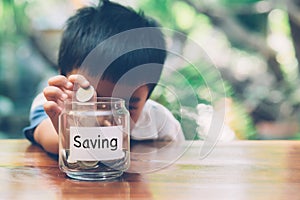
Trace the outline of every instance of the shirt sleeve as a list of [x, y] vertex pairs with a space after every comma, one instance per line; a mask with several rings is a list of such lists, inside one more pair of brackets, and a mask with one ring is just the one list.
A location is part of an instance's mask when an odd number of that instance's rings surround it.
[[33, 143], [35, 143], [34, 138], [34, 133], [35, 129], [44, 119], [48, 118], [48, 116], [45, 112], [43, 106], [43, 105], [45, 102], [46, 101], [44, 96], [42, 93], [38, 95], [34, 100], [31, 107], [30, 114], [29, 118], [30, 124], [29, 126], [24, 128], [23, 131], [24, 134], [27, 139]]
[[162, 105], [152, 100], [147, 100], [143, 110], [137, 122], [131, 132], [131, 138], [135, 140], [147, 140], [151, 139], [160, 140], [184, 140], [184, 136], [180, 124], [175, 118], [169, 110]]
[[158, 139], [160, 140], [164, 140], [171, 141], [169, 140], [176, 141], [181, 141], [185, 140], [185, 138], [180, 124], [173, 115], [167, 108], [160, 104], [157, 104], [159, 105], [155, 105], [160, 109], [157, 109], [156, 118], [155, 116], [158, 132]]

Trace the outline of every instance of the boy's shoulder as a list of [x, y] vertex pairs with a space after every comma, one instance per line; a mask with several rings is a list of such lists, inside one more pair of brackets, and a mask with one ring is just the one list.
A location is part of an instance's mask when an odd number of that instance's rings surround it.
[[159, 103], [153, 100], [149, 99], [146, 102], [142, 112], [139, 118], [131, 132], [132, 139], [139, 140], [153, 139], [166, 140], [180, 140], [184, 138], [180, 125], [180, 124], [173, 115], [166, 107]]
[[148, 99], [145, 104], [145, 106], [151, 108], [152, 107], [153, 108], [164, 107], [164, 106], [155, 101], [151, 99]]
[[146, 103], [147, 106], [148, 104], [148, 107], [159, 113], [164, 113], [169, 115], [169, 114], [173, 116], [172, 112], [166, 107], [158, 102], [154, 100], [148, 99]]
[[142, 112], [141, 115], [142, 118], [146, 116], [151, 118], [155, 120], [158, 123], [166, 120], [170, 123], [174, 121], [175, 123], [175, 120], [177, 124], [177, 121], [173, 115], [170, 110], [169, 110], [163, 105], [153, 100], [149, 99], [146, 102]]
[[145, 106], [148, 106], [150, 108], [159, 109], [159, 108], [163, 109], [167, 109], [168, 110], [165, 106], [154, 100], [150, 99], [149, 98], [146, 102]]
[[152, 114], [165, 114], [170, 113], [171, 115], [171, 113], [166, 107], [159, 103], [153, 100], [149, 99], [148, 99], [145, 104], [144, 109], [144, 111], [148, 112], [150, 111], [154, 113]]

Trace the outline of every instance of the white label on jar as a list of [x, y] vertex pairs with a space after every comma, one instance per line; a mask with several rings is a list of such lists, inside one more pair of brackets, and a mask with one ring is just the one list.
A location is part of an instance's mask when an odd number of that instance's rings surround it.
[[119, 159], [125, 156], [122, 150], [123, 136], [123, 130], [122, 126], [111, 126], [109, 127], [70, 127], [70, 155], [69, 159], [73, 161], [78, 161], [76, 160], [85, 161], [93, 161], [108, 160]]

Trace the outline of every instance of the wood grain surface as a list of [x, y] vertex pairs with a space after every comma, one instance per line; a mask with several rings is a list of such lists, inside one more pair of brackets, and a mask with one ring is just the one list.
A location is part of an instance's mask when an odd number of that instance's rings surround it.
[[[200, 154], [203, 142], [187, 142], [183, 144], [171, 145], [166, 145], [162, 143], [148, 142], [140, 143], [132, 148], [132, 165], [129, 173], [125, 173], [122, 177], [116, 180], [107, 182], [97, 182], [77, 181], [66, 177], [59, 169], [56, 157], [47, 154], [37, 146], [31, 145], [27, 140], [0, 140], [0, 199], [97, 199], [101, 198], [110, 199], [300, 199], [300, 142], [296, 141], [237, 141], [228, 143], [218, 144], [207, 157], [201, 159]], [[179, 148], [186, 149], [182, 155], [177, 156]]]

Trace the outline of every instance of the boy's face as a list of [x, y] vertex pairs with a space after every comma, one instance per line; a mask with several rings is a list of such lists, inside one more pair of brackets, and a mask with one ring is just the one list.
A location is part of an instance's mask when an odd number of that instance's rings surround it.
[[146, 102], [149, 91], [148, 87], [145, 85], [141, 86], [136, 89], [134, 86], [122, 85], [118, 85], [117, 89], [115, 88], [115, 84], [107, 80], [101, 80], [98, 85], [97, 90], [96, 88], [97, 96], [100, 97], [110, 97], [112, 96], [124, 99], [126, 103], [126, 106], [130, 113], [131, 119], [133, 122], [137, 122], [138, 119]]

